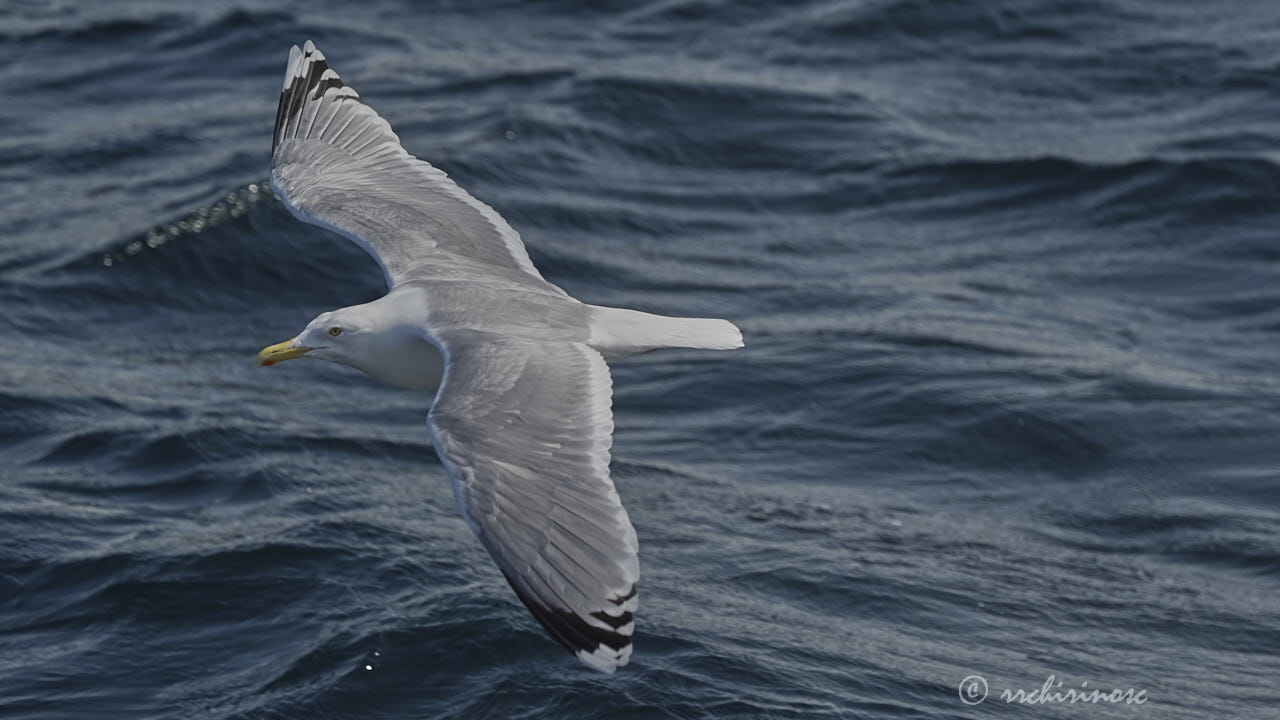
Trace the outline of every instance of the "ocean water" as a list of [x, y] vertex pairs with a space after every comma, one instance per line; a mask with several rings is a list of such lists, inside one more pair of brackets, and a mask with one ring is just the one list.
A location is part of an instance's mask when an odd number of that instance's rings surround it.
[[[9, 2], [0, 6], [0, 718], [15, 720], [78, 718], [1266, 718], [1280, 710], [1280, 4], [1053, 0], [942, 0], [565, 2]], [[313, 361], [257, 369], [255, 351], [294, 334], [317, 313], [378, 297], [382, 281], [372, 260], [340, 238], [292, 219], [265, 187], [276, 100], [289, 46], [310, 38], [418, 154], [507, 217], [546, 276], [586, 302], [733, 319], [748, 343], [738, 352], [662, 351], [616, 364], [613, 474], [641, 540], [641, 591], [633, 664], [607, 678], [562, 652], [523, 609], [460, 518], [423, 426], [431, 396], [381, 387], [360, 374]], [[1006, 702], [1049, 684], [1051, 690], [1126, 689], [1143, 703]]]

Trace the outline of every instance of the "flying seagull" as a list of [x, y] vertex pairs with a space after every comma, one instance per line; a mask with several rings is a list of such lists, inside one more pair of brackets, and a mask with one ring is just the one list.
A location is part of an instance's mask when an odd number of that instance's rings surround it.
[[429, 436], [452, 482], [458, 508], [521, 601], [554, 639], [592, 668], [609, 673], [630, 660], [639, 571], [636, 535], [608, 473], [612, 430], [610, 360], [662, 347], [729, 349], [743, 346], [740, 330], [726, 320], [669, 317], [582, 303], [539, 275], [516, 232], [493, 210], [461, 189], [440, 170], [406, 153], [389, 124], [347, 87], [312, 42], [292, 47], [276, 117], [270, 183], [298, 219], [329, 229], [355, 242], [378, 260], [389, 290], [380, 300], [320, 314], [294, 338], [261, 350], [257, 362], [266, 366], [305, 355], [354, 367], [389, 385], [437, 393], [426, 420]]

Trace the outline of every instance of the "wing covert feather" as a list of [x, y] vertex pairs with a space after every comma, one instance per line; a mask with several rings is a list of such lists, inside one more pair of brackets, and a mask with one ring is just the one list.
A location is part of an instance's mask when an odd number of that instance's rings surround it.
[[554, 638], [589, 665], [609, 673], [629, 660], [637, 597], [638, 563], [636, 535], [609, 476], [612, 425], [611, 381], [607, 365], [597, 352], [580, 343], [535, 343], [494, 336], [479, 341], [473, 332], [452, 341], [447, 332], [437, 340], [448, 358], [444, 380], [428, 419], [433, 441], [451, 477], [460, 510], [523, 603]]
[[362, 100], [329, 65], [323, 54], [309, 40], [303, 49], [292, 48], [275, 121], [271, 183], [291, 211], [302, 220], [330, 229], [357, 243], [378, 260], [390, 287], [410, 277], [414, 264], [478, 263], [523, 271], [532, 283], [564, 292], [541, 278], [518, 235], [492, 208], [469, 195], [440, 170], [406, 152], [389, 124]]

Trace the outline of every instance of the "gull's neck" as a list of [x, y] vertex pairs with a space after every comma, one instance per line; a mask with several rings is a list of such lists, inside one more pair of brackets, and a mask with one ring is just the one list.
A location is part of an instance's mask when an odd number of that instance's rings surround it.
[[416, 390], [437, 390], [443, 377], [443, 357], [437, 348], [424, 338], [421, 325], [422, 309], [409, 297], [394, 292], [373, 302], [344, 309], [343, 313], [356, 318], [360, 329], [350, 337], [351, 351], [334, 360], [360, 370], [380, 381], [393, 386]]

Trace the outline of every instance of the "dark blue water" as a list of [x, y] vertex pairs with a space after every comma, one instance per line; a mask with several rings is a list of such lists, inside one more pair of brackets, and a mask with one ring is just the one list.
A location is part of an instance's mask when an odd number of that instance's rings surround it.
[[[1280, 4], [1088, 0], [562, 3], [84, 3], [7, 2], [0, 11], [0, 718], [696, 718], [1277, 717], [1280, 644]], [[430, 396], [385, 388], [354, 372], [313, 362], [254, 368], [256, 350], [294, 334], [316, 313], [378, 297], [382, 277], [359, 248], [291, 218], [264, 188], [275, 105], [289, 45], [311, 38], [407, 144], [511, 220], [546, 277], [586, 301], [672, 314], [729, 317], [743, 328], [748, 348], [734, 353], [665, 351], [616, 365], [614, 477], [641, 539], [642, 590], [633, 664], [610, 678], [587, 671], [543, 634], [462, 522], [423, 427]], [[1051, 674], [1067, 688], [1145, 689], [1147, 704], [1006, 704], [1001, 690], [1040, 688]], [[992, 694], [980, 705], [962, 703], [957, 686], [968, 675], [983, 675]]]

